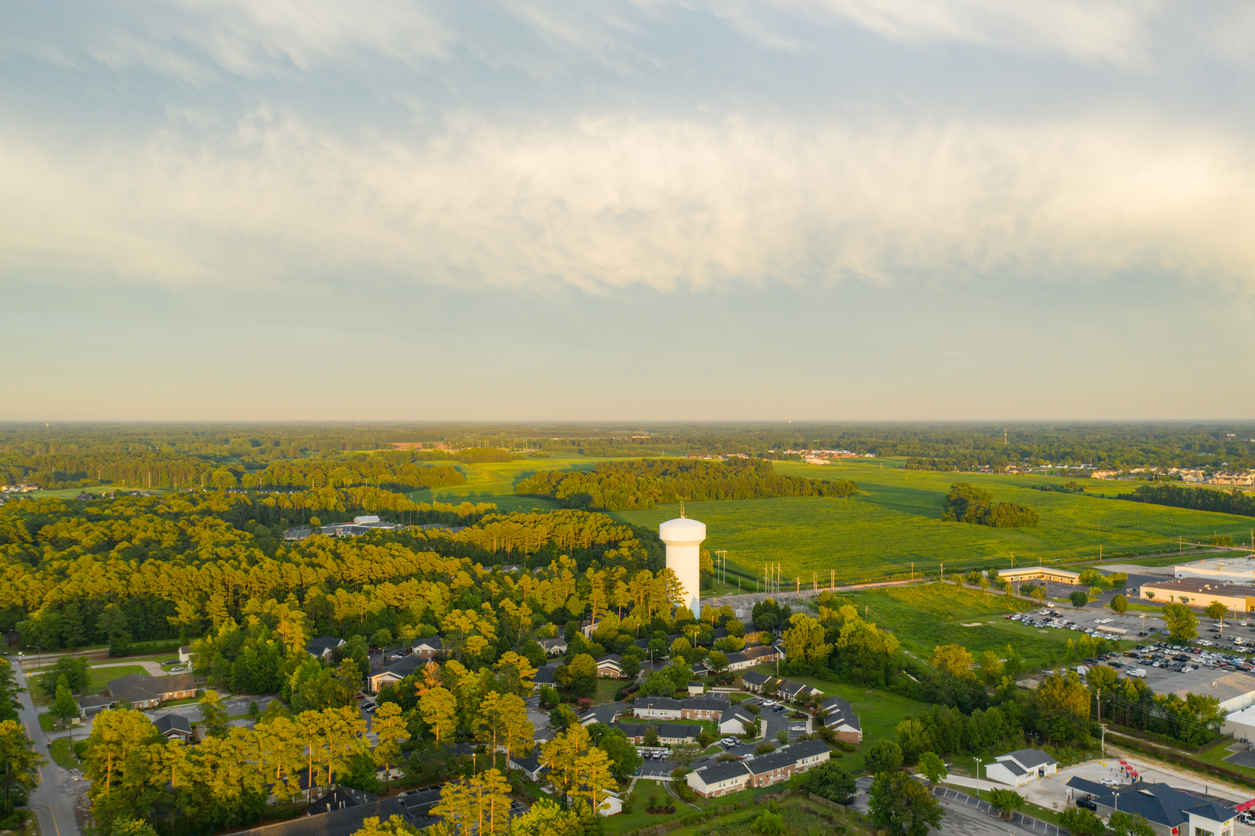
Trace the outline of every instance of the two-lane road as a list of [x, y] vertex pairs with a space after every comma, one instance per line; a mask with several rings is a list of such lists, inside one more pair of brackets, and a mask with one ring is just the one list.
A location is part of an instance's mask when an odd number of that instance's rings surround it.
[[[35, 750], [49, 761], [40, 770], [40, 784], [30, 798], [30, 807], [36, 814], [42, 836], [79, 836], [75, 812], [76, 801], [89, 785], [87, 781], [72, 779], [68, 772], [53, 762], [49, 754], [46, 737], [39, 726], [37, 713], [30, 694], [25, 692], [20, 695], [19, 718], [33, 741]], [[18, 665], [14, 669], [18, 685], [24, 689], [29, 689], [29, 682]]]

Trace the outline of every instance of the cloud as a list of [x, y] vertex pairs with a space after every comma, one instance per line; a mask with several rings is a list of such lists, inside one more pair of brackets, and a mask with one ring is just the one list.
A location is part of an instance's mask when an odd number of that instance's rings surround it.
[[161, 131], [140, 143], [103, 139], [92, 154], [0, 133], [0, 246], [7, 275], [88, 276], [100, 281], [233, 285], [337, 276], [380, 282], [430, 282], [473, 287], [705, 287], [759, 281], [961, 282], [976, 275], [1031, 279], [1107, 275], [1142, 269], [1204, 278], [1255, 291], [1255, 164], [1250, 146], [1199, 129], [1096, 121], [1014, 126], [964, 123], [906, 124], [889, 120], [819, 125], [733, 119], [710, 123], [627, 116], [581, 119], [558, 125], [509, 125], [462, 116], [422, 142], [368, 135], [352, 141], [262, 109], [225, 133]]

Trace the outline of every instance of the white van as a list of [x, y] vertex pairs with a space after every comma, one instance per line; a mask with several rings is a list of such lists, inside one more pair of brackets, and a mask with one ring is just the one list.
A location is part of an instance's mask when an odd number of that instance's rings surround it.
[[1128, 672], [1128, 675], [1138, 678], [1144, 678], [1146, 675], [1146, 670], [1143, 668], [1134, 668]]

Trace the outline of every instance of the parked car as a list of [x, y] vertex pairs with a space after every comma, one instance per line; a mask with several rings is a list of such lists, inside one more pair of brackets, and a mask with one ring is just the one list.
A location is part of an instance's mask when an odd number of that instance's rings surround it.
[[1076, 802], [1077, 806], [1081, 808], [1096, 811], [1097, 809], [1095, 802], [1088, 798], [1078, 798]]

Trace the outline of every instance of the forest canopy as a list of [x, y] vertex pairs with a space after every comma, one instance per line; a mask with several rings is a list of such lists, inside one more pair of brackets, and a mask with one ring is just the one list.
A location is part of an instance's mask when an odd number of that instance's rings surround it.
[[1118, 494], [1119, 499], [1190, 509], [1247, 516], [1255, 516], [1255, 496], [1248, 495], [1235, 488], [1229, 492], [1199, 488], [1189, 488], [1176, 485], [1146, 485], [1138, 487], [1133, 493]]
[[1005, 502], [994, 504], [992, 494], [967, 483], [952, 484], [942, 503], [943, 520], [1002, 528], [1017, 527], [1035, 527], [1040, 519], [1038, 513], [1030, 507]]
[[759, 459], [734, 459], [726, 462], [686, 459], [646, 460], [599, 463], [590, 471], [552, 471], [538, 473], [517, 483], [515, 494], [552, 498], [569, 506], [613, 510], [652, 508], [656, 505], [681, 501], [704, 501], [799, 496], [847, 497], [858, 491], [858, 485], [850, 481], [817, 480], [776, 474], [771, 462]]

